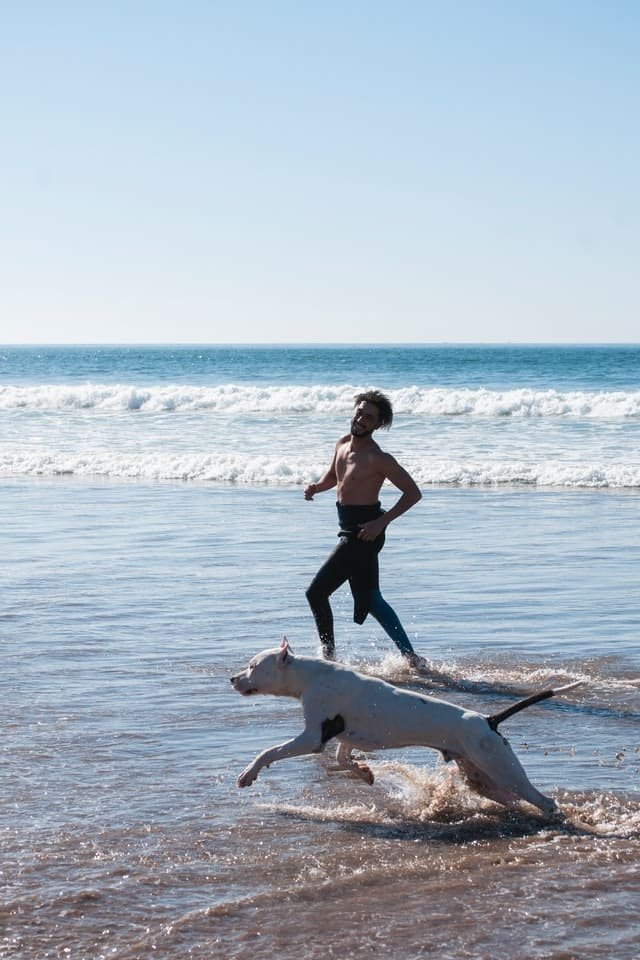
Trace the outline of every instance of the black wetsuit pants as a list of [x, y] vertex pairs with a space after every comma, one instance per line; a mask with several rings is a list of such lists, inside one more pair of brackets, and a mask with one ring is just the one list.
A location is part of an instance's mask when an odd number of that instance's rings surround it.
[[380, 594], [378, 556], [385, 542], [384, 533], [373, 542], [362, 541], [357, 535], [361, 524], [382, 515], [380, 503], [368, 506], [345, 506], [337, 504], [340, 524], [339, 543], [313, 579], [306, 593], [307, 598], [314, 616], [324, 655], [329, 658], [333, 658], [335, 651], [333, 616], [329, 600], [332, 593], [348, 580], [354, 600], [353, 620], [357, 623], [362, 624], [370, 612], [404, 655], [414, 654], [412, 646], [396, 614]]

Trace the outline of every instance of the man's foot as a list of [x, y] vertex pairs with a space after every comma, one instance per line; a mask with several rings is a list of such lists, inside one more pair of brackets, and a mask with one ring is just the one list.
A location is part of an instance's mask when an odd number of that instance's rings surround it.
[[321, 648], [322, 654], [323, 659], [330, 661], [335, 661], [335, 647], [322, 644]]
[[419, 674], [428, 675], [433, 675], [434, 671], [431, 670], [426, 659], [415, 653], [406, 655], [406, 660], [410, 668]]

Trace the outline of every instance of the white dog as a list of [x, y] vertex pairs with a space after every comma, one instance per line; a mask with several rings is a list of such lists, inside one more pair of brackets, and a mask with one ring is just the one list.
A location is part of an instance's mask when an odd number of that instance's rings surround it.
[[421, 745], [439, 750], [446, 761], [454, 760], [470, 786], [483, 796], [506, 805], [525, 800], [549, 816], [558, 810], [554, 801], [533, 787], [507, 741], [496, 732], [499, 723], [525, 707], [578, 685], [580, 681], [533, 695], [492, 716], [487, 716], [430, 696], [400, 689], [382, 680], [361, 674], [336, 663], [304, 657], [294, 656], [285, 637], [279, 648], [264, 651], [252, 659], [245, 670], [231, 678], [234, 689], [246, 696], [259, 693], [298, 698], [303, 706], [305, 728], [299, 736], [263, 752], [239, 775], [238, 787], [251, 786], [262, 768], [285, 758], [321, 752], [331, 738], [338, 740], [337, 764], [371, 784], [374, 778], [370, 768], [352, 757], [352, 749], [373, 750]]

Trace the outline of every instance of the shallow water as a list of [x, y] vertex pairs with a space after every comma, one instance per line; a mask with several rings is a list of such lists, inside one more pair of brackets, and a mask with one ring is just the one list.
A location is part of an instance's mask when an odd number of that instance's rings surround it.
[[273, 765], [250, 790], [237, 790], [235, 777], [259, 750], [300, 732], [301, 713], [295, 701], [238, 697], [229, 684], [230, 673], [286, 633], [296, 651], [313, 655], [316, 641], [303, 590], [336, 537], [331, 499], [304, 503], [300, 489], [17, 479], [1, 483], [0, 516], [4, 538], [0, 637], [5, 658], [0, 684], [4, 786], [0, 818], [3, 851], [0, 956], [25, 958], [252, 957], [433, 957], [639, 958], [640, 742], [637, 497], [621, 493], [435, 489], [391, 530], [383, 556], [383, 589], [439, 675], [430, 683], [409, 675], [374, 622], [356, 627], [346, 591], [335, 597], [338, 654], [359, 668], [489, 713], [534, 690], [580, 678], [585, 685], [510, 719], [503, 728], [534, 784], [560, 802], [565, 821], [549, 824], [530, 808], [509, 810], [471, 794], [455, 772], [431, 750], [383, 751], [369, 758], [377, 780], [371, 787], [333, 770], [332, 752]]

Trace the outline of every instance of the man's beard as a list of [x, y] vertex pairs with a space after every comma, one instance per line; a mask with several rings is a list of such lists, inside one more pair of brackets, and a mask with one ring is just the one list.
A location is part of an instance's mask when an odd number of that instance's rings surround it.
[[369, 430], [362, 428], [358, 428], [354, 420], [353, 422], [352, 420], [350, 429], [351, 435], [355, 437], [362, 438], [371, 436], [374, 432], [373, 429]]

